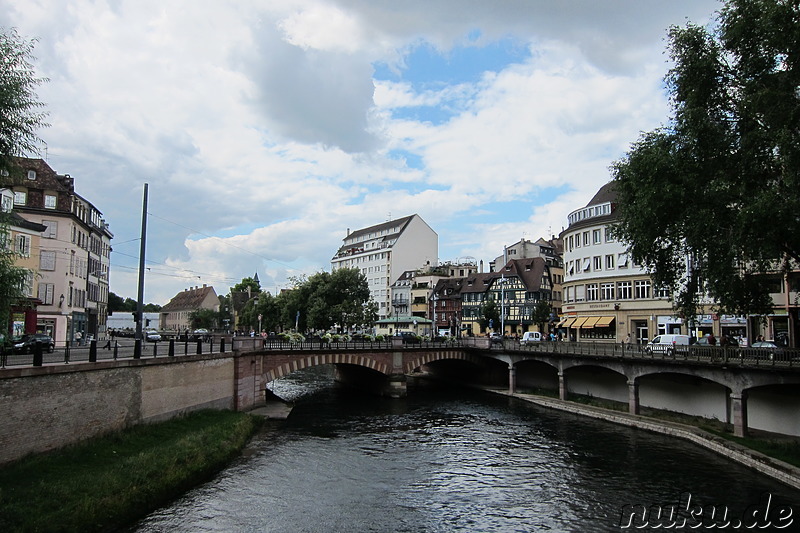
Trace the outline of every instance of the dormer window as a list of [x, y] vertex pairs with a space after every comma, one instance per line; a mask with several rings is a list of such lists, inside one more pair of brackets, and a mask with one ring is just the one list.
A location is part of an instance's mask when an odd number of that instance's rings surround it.
[[28, 180], [35, 180], [36, 178], [36, 171], [34, 170], [28, 170], [27, 175]]

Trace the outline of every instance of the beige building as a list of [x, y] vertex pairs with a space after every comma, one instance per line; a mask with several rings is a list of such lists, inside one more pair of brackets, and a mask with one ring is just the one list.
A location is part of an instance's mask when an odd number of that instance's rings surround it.
[[218, 313], [220, 304], [219, 299], [214, 289], [204, 284], [202, 287], [192, 287], [177, 294], [165, 305], [160, 309], [160, 326], [162, 330], [180, 332], [191, 329], [190, 316], [192, 312], [202, 309], [212, 310]]
[[38, 284], [34, 294], [41, 302], [37, 310], [38, 315], [36, 329], [53, 337], [58, 347], [75, 338], [75, 333], [80, 331], [84, 338], [105, 339], [107, 334], [107, 307], [109, 288], [109, 271], [112, 234], [100, 211], [88, 200], [75, 192], [75, 181], [69, 174], [59, 175], [42, 159], [17, 158], [17, 163], [22, 176], [17, 182], [6, 184], [13, 194], [14, 211], [27, 220], [46, 227], [40, 234], [39, 246], [31, 249], [31, 256], [35, 258]]

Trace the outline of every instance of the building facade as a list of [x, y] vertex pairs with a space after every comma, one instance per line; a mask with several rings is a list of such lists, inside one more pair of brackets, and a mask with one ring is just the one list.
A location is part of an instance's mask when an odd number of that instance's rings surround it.
[[203, 284], [203, 286], [191, 287], [177, 294], [165, 305], [161, 308], [159, 324], [162, 330], [181, 333], [191, 329], [191, 313], [203, 309], [219, 312], [220, 301], [213, 287]]
[[341, 268], [357, 268], [367, 277], [371, 299], [377, 303], [379, 319], [384, 319], [392, 315], [391, 287], [405, 271], [438, 265], [438, 235], [417, 214], [351, 232], [343, 239], [343, 243], [331, 260], [331, 271]]
[[562, 233], [564, 256], [563, 316], [557, 327], [570, 340], [583, 341], [616, 342], [626, 341], [644, 343], [659, 333], [688, 333], [682, 320], [674, 315], [669, 291], [659, 289], [653, 286], [650, 276], [642, 266], [633, 263], [629, 257], [626, 246], [614, 238], [612, 226], [618, 215], [614, 183], [610, 182], [602, 187], [587, 205], [572, 212], [568, 217], [569, 225]]
[[84, 339], [106, 339], [107, 333], [109, 271], [112, 234], [100, 211], [87, 199], [76, 193], [74, 181], [70, 174], [59, 175], [42, 159], [17, 158], [16, 162], [22, 175], [20, 181], [4, 183], [13, 193], [14, 210], [27, 220], [46, 227], [40, 234], [39, 247], [30, 251], [37, 263], [37, 277], [36, 296], [41, 302], [37, 310], [37, 331], [48, 334], [54, 338], [57, 347], [73, 341], [78, 331]]

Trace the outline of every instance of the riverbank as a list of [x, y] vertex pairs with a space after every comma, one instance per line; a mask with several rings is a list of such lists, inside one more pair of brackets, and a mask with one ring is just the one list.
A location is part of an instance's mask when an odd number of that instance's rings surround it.
[[263, 418], [233, 411], [208, 411], [193, 412], [183, 417], [156, 424], [141, 425], [49, 453], [29, 457], [0, 468], [0, 532], [84, 532], [116, 530], [126, 526], [212, 477], [237, 456], [263, 422]]
[[688, 440], [775, 479], [793, 488], [800, 489], [800, 468], [796, 466], [719, 435], [691, 425], [621, 412], [600, 407], [531, 394], [517, 392], [512, 394], [506, 390], [483, 388], [490, 392], [507, 396], [548, 408], [555, 409], [645, 430]]

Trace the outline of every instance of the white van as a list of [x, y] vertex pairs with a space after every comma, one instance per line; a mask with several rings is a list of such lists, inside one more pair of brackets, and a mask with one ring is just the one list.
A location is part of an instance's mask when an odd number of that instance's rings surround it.
[[690, 343], [690, 339], [688, 335], [672, 334], [665, 334], [657, 336], [646, 345], [645, 350], [648, 353], [666, 353], [669, 355], [673, 355], [678, 347], [683, 346], [688, 347]]
[[537, 331], [528, 331], [530, 332], [525, 332], [520, 340], [520, 344], [523, 345], [533, 342], [539, 342], [543, 340], [542, 334]]

